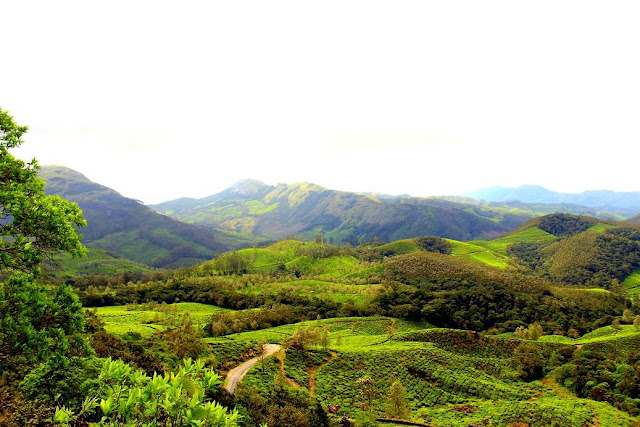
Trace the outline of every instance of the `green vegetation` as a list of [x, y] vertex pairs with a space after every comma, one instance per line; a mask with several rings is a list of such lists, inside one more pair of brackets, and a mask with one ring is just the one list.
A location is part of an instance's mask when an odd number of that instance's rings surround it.
[[506, 232], [518, 226], [537, 214], [525, 210], [514, 212], [504, 209], [453, 202], [439, 199], [405, 198], [378, 198], [370, 196], [329, 190], [315, 184], [305, 183], [271, 186], [255, 181], [241, 181], [223, 192], [200, 200], [180, 199], [153, 206], [157, 211], [182, 221], [215, 230], [223, 229], [257, 234], [268, 239], [282, 239], [291, 236], [305, 240], [312, 240], [321, 231], [329, 243], [357, 245], [377, 239], [388, 242], [420, 236], [436, 235], [454, 239], [465, 240], [490, 236]]
[[634, 272], [625, 279], [623, 283], [628, 293], [632, 295], [636, 295], [640, 294], [640, 272]]
[[132, 332], [144, 336], [148, 336], [157, 331], [167, 330], [174, 322], [188, 312], [196, 323], [203, 327], [211, 315], [226, 310], [215, 306], [205, 304], [182, 302], [183, 303], [165, 304], [150, 303], [144, 304], [131, 304], [124, 306], [108, 306], [95, 308], [95, 314], [105, 322], [105, 331], [117, 335], [122, 335]]
[[[101, 203], [111, 206], [114, 222], [94, 221], [87, 242], [111, 250], [92, 251], [85, 262], [58, 258], [65, 271], [50, 264], [46, 283], [40, 277], [40, 260], [58, 250], [78, 255], [85, 251], [73, 227], [83, 223], [79, 208], [61, 199], [45, 195], [35, 167], [15, 160], [6, 150], [19, 144], [23, 129], [0, 109], [0, 143], [5, 186], [0, 197], [11, 218], [1, 223], [0, 280], [0, 424], [119, 425], [206, 425], [337, 426], [409, 421], [448, 426], [493, 425], [583, 426], [588, 425], [638, 425], [640, 410], [640, 307], [633, 297], [640, 275], [640, 231], [633, 226], [565, 214], [540, 217], [499, 239], [464, 242], [437, 237], [432, 234], [481, 235], [514, 226], [517, 218], [472, 204], [459, 209], [438, 199], [394, 200], [336, 192], [308, 184], [273, 187], [247, 180], [218, 195], [200, 201], [186, 199], [170, 209], [177, 214], [204, 213], [230, 227], [227, 238], [270, 224], [280, 233], [314, 236], [314, 243], [291, 240], [219, 254], [206, 261], [218, 245], [213, 231], [205, 233], [149, 212], [138, 204], [65, 169], [50, 170], [49, 179], [62, 191], [77, 195], [94, 192], [90, 199], [78, 197], [88, 208], [89, 223], [100, 217]], [[233, 395], [218, 388], [227, 372], [245, 360], [251, 368]], [[114, 252], [153, 266], [196, 265], [170, 270], [153, 270], [118, 258]], [[325, 242], [336, 237], [364, 244], [335, 246]], [[446, 213], [448, 230], [433, 229]], [[320, 210], [337, 211], [349, 217], [320, 215]], [[379, 235], [385, 240], [405, 238], [385, 245], [370, 237]], [[365, 210], [377, 226], [361, 219]], [[265, 349], [278, 353], [265, 359]], [[301, 208], [308, 223], [299, 222]], [[470, 217], [477, 228], [470, 234]]]
[[150, 271], [149, 267], [121, 257], [102, 249], [92, 248], [88, 248], [84, 257], [73, 257], [68, 254], [63, 254], [55, 256], [51, 261], [46, 262], [45, 267], [45, 273], [60, 277], [71, 277], [78, 274], [101, 274], [108, 275], [127, 272], [137, 272]]

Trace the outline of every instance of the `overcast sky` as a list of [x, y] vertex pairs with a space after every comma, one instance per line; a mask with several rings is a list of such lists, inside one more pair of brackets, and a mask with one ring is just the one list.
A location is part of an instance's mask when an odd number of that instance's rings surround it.
[[440, 1], [436, 2], [274, 1], [107, 1], [1, 1], [0, 107], [31, 128], [17, 156], [38, 159], [41, 164], [63, 164], [130, 197], [153, 203], [184, 196], [202, 197], [222, 190], [241, 178], [255, 178], [270, 184], [309, 181], [334, 189], [423, 196], [459, 193], [491, 185], [541, 184], [554, 190], [574, 192], [591, 189], [640, 190], [638, 171], [640, 151], [640, 3], [636, 1]]

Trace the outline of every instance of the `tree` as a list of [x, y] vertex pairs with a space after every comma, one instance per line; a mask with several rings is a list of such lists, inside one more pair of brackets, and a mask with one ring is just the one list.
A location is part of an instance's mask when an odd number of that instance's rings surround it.
[[622, 329], [619, 319], [616, 319], [612, 322], [611, 327], [616, 333]]
[[519, 367], [520, 371], [519, 375], [523, 380], [528, 381], [539, 379], [544, 375], [544, 371], [545, 365], [544, 358], [539, 348], [534, 345], [527, 343], [523, 343], [516, 349], [516, 353], [514, 359], [515, 365]]
[[81, 236], [77, 234], [76, 227], [87, 225], [77, 204], [64, 200], [58, 196], [44, 195], [45, 182], [36, 175], [39, 167], [35, 159], [28, 163], [16, 158], [9, 153], [9, 149], [16, 148], [23, 143], [22, 136], [27, 130], [27, 126], [19, 126], [7, 112], [0, 108], [0, 184], [0, 260], [0, 270], [12, 272], [18, 271], [38, 274], [39, 270], [38, 266], [44, 257], [50, 256], [57, 251], [65, 251], [77, 256], [84, 254], [85, 249], [81, 242]]
[[166, 344], [171, 352], [175, 354], [178, 358], [183, 359], [189, 357], [196, 358], [201, 355], [206, 351], [206, 347], [201, 340], [202, 334], [199, 328], [195, 328], [197, 327], [189, 313], [185, 313], [178, 324], [165, 332], [157, 333], [162, 342]]
[[285, 348], [294, 348], [304, 352], [308, 347], [315, 344], [317, 345], [320, 341], [320, 331], [317, 327], [310, 325], [305, 327], [300, 324], [290, 339], [285, 342]]
[[405, 391], [403, 385], [398, 381], [394, 381], [391, 386], [389, 392], [388, 397], [389, 401], [389, 405], [387, 409], [387, 413], [390, 417], [397, 418], [402, 418], [408, 413], [408, 409], [407, 402], [405, 396]]
[[[78, 206], [57, 196], [44, 195], [45, 182], [36, 175], [39, 168], [35, 159], [27, 164], [10, 154], [9, 150], [18, 147], [23, 143], [22, 137], [28, 128], [19, 126], [7, 112], [0, 110], [0, 370], [4, 375], [0, 388], [13, 389], [26, 373], [39, 364], [25, 380], [22, 387], [25, 393], [47, 392], [50, 401], [56, 394], [72, 400], [73, 386], [63, 379], [71, 378], [78, 369], [78, 359], [93, 352], [83, 336], [84, 322], [81, 305], [72, 289], [67, 284], [54, 289], [35, 282], [35, 277], [40, 274], [39, 263], [59, 251], [66, 251], [75, 256], [83, 255], [85, 249], [75, 228], [87, 225]], [[6, 406], [25, 418], [31, 417], [15, 406], [4, 402]], [[47, 391], [39, 385], [47, 380], [56, 385]], [[83, 375], [76, 375], [74, 381]]]
[[365, 401], [367, 407], [371, 412], [373, 400], [378, 397], [379, 393], [377, 386], [375, 382], [369, 375], [366, 375], [358, 380], [357, 379], [356, 385], [359, 390], [361, 395]]
[[416, 239], [416, 244], [423, 250], [430, 252], [436, 252], [444, 254], [451, 254], [453, 247], [451, 243], [440, 237], [436, 236], [427, 236], [425, 237], [420, 237]]

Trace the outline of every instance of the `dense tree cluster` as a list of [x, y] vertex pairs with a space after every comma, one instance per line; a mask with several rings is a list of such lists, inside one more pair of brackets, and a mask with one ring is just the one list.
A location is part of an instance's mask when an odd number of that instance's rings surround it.
[[587, 293], [556, 292], [550, 283], [532, 276], [473, 265], [439, 254], [423, 252], [391, 258], [384, 264], [388, 279], [400, 284], [388, 287], [375, 301], [381, 312], [387, 315], [411, 319], [424, 319], [437, 326], [482, 331], [493, 328], [510, 332], [521, 326], [539, 322], [549, 331], [561, 330], [566, 332], [572, 328], [584, 332], [608, 323], [612, 317], [626, 308], [626, 298], [610, 294], [602, 294], [595, 298]]
[[416, 239], [416, 244], [423, 250], [431, 252], [436, 252], [444, 254], [449, 254], [453, 251], [453, 246], [446, 240], [437, 236], [427, 236], [425, 237], [420, 237]]
[[596, 219], [590, 217], [559, 213], [547, 215], [540, 218], [537, 227], [545, 231], [558, 237], [565, 237], [578, 234], [588, 229], [597, 223]]
[[554, 243], [533, 243], [525, 242], [513, 244], [507, 248], [507, 253], [518, 260], [522, 264], [530, 269], [537, 275], [552, 280], [573, 284], [596, 286], [611, 289], [617, 280], [618, 284], [640, 267], [640, 229], [627, 227], [612, 227], [601, 233], [589, 232], [576, 235]]
[[640, 414], [640, 352], [636, 351], [617, 356], [590, 349], [578, 350], [570, 361], [560, 367], [556, 373], [557, 381], [567, 387], [578, 396], [611, 403], [635, 415]]

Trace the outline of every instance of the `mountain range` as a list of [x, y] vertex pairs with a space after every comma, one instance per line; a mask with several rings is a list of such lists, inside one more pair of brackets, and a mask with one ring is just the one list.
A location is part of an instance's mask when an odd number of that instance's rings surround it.
[[[529, 197], [536, 203], [495, 201], [487, 202], [465, 197], [424, 198], [352, 193], [332, 190], [310, 183], [268, 185], [256, 180], [242, 180], [222, 192], [201, 199], [183, 198], [149, 206], [121, 195], [117, 191], [91, 181], [77, 171], [61, 166], [45, 166], [40, 171], [48, 194], [56, 194], [79, 204], [89, 224], [82, 231], [85, 243], [92, 251], [90, 271], [107, 264], [110, 272], [122, 261], [123, 268], [171, 268], [199, 263], [219, 253], [291, 237], [306, 240], [320, 238], [329, 243], [341, 244], [377, 241], [386, 242], [426, 235], [435, 235], [460, 241], [493, 238], [515, 229], [532, 218], [551, 213], [564, 212], [617, 220], [626, 218], [633, 213], [631, 208], [614, 208], [603, 210], [561, 202], [546, 204], [538, 200], [550, 200], [550, 191], [537, 186], [529, 194], [538, 193], [538, 198]], [[510, 199], [515, 193], [504, 190], [494, 198]], [[479, 194], [488, 197], [489, 191]]]
[[607, 190], [591, 190], [578, 193], [564, 193], [552, 191], [540, 186], [532, 185], [526, 185], [516, 188], [497, 186], [490, 187], [462, 194], [467, 197], [493, 202], [518, 201], [528, 203], [563, 204], [579, 205], [617, 213], [625, 217], [629, 217], [640, 212], [640, 192], [618, 192]]
[[424, 235], [435, 235], [461, 240], [494, 237], [512, 229], [534, 216], [528, 213], [507, 211], [465, 203], [459, 203], [436, 198], [384, 197], [331, 190], [311, 183], [280, 184], [273, 186], [254, 180], [244, 180], [217, 194], [200, 199], [183, 198], [150, 206], [159, 212], [181, 221], [211, 229], [223, 229], [262, 236], [273, 239], [293, 237], [309, 240], [321, 234], [329, 243], [357, 243], [374, 240], [389, 241]]

